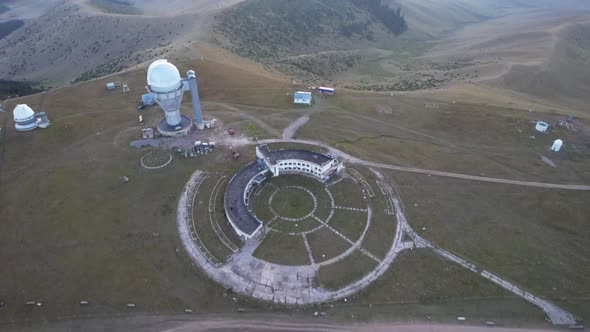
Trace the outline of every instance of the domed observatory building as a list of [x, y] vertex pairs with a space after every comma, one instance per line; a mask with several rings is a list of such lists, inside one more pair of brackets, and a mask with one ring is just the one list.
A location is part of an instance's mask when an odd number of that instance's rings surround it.
[[184, 92], [184, 86], [180, 73], [177, 68], [166, 60], [162, 59], [154, 62], [149, 66], [147, 75], [148, 91], [155, 99], [165, 113], [165, 119], [159, 122], [157, 128], [160, 133], [165, 136], [175, 136], [186, 135], [190, 130], [192, 126], [192, 120], [186, 116], [180, 114], [180, 108]]
[[18, 131], [29, 131], [37, 128], [37, 125], [34, 112], [28, 105], [24, 104], [20, 104], [16, 106], [13, 113], [15, 124], [15, 129]]

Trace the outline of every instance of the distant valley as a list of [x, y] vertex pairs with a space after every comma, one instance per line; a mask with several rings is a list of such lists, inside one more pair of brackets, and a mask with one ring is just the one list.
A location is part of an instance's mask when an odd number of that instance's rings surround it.
[[[357, 90], [382, 91], [412, 91], [436, 88], [458, 83], [490, 84], [544, 97], [545, 82], [560, 81], [566, 96], [561, 101], [576, 104], [584, 94], [585, 70], [576, 65], [586, 63], [588, 38], [582, 13], [567, 10], [571, 6], [580, 4], [574, 0], [561, 2], [520, 0], [480, 1], [450, 0], [443, 3], [433, 0], [393, 0], [389, 1], [331, 0], [320, 1], [256, 0], [199, 1], [177, 0], [166, 1], [166, 11], [159, 10], [159, 0], [53, 0], [31, 12], [31, 1], [3, 0], [0, 9], [0, 79], [35, 82], [39, 87], [49, 87], [84, 81], [139, 66], [157, 57], [186, 58], [186, 52], [195, 45], [217, 48], [216, 54], [224, 53], [256, 63], [288, 79], [313, 84], [331, 84]], [[575, 73], [562, 76], [554, 70]], [[558, 53], [562, 60], [553, 60]]]

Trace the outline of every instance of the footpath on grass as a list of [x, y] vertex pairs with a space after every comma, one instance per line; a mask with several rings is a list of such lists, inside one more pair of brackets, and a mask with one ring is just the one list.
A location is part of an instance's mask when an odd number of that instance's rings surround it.
[[327, 144], [319, 141], [295, 139], [264, 139], [266, 140], [253, 141], [249, 144], [254, 144], [293, 143], [312, 145], [327, 149], [333, 156], [351, 164], [355, 164], [377, 168], [408, 172], [438, 176], [485, 182], [543, 188], [554, 189], [571, 190], [590, 191], [590, 185], [572, 184], [559, 184], [514, 180], [479, 176], [431, 170], [377, 163], [360, 159], [350, 155]]

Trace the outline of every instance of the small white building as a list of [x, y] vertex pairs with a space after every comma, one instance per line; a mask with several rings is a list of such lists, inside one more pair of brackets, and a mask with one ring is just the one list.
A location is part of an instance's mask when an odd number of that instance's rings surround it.
[[535, 129], [539, 132], [547, 132], [549, 126], [546, 122], [540, 121], [536, 123]]
[[310, 92], [306, 92], [298, 91], [294, 93], [294, 104], [305, 105], [311, 105], [312, 101], [312, 93]]
[[551, 151], [555, 152], [559, 152], [561, 149], [563, 145], [563, 141], [560, 139], [556, 139], [558, 140], [555, 140], [551, 148]]
[[330, 156], [306, 150], [296, 149], [284, 149], [271, 151], [267, 145], [263, 145], [256, 148], [256, 154], [259, 159], [264, 161], [269, 170], [275, 177], [284, 174], [303, 174], [314, 177], [323, 182], [327, 181], [333, 174], [342, 170], [344, 166], [338, 160]]

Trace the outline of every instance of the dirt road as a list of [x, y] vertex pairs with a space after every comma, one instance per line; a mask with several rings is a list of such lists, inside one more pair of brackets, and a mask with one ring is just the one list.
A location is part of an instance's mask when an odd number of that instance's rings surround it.
[[569, 190], [577, 190], [590, 191], [590, 185], [570, 184], [558, 184], [538, 182], [534, 182], [496, 178], [471, 175], [431, 170], [377, 163], [360, 159], [350, 155], [327, 144], [322, 142], [310, 140], [288, 139], [269, 139], [251, 142], [251, 144], [289, 143], [296, 143], [312, 145], [328, 149], [333, 156], [349, 163], [384, 169], [389, 169], [399, 171], [416, 173], [469, 180], [484, 182], [488, 182], [542, 188]]
[[300, 127], [307, 123], [310, 119], [309, 115], [304, 115], [293, 122], [287, 127], [284, 130], [282, 136], [283, 139], [292, 139], [295, 134]]
[[[167, 332], [211, 331], [291, 331], [337, 332], [425, 332], [480, 332], [489, 331], [489, 327], [465, 326], [437, 325], [406, 325], [384, 324], [348, 325], [341, 325], [323, 324], [314, 322], [300, 323], [285, 323], [262, 321], [237, 320], [235, 321], [208, 321], [188, 324], [167, 330]], [[554, 330], [517, 329], [513, 328], [498, 328], [493, 331], [504, 332], [525, 332], [556, 331]]]
[[[26, 326], [14, 325], [1, 326], [3, 331], [39, 331], [43, 332], [74, 331], [96, 332], [101, 331], [156, 332], [198, 332], [231, 331], [265, 332], [269, 331], [316, 332], [454, 332], [483, 332], [490, 331], [489, 327], [482, 326], [429, 324], [387, 323], [369, 324], [365, 323], [359, 324], [350, 323], [345, 325], [340, 323], [335, 323], [327, 318], [317, 318], [311, 317], [307, 319], [288, 317], [284, 315], [270, 315], [250, 314], [246, 313], [240, 318], [234, 314], [214, 315], [153, 315], [141, 314], [124, 317], [103, 317], [79, 320], [71, 319], [49, 322], [30, 323]], [[551, 329], [530, 328], [526, 329], [496, 327], [492, 331], [501, 332], [551, 332], [559, 330]]]

